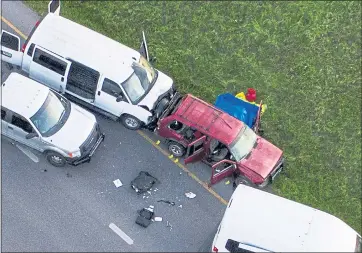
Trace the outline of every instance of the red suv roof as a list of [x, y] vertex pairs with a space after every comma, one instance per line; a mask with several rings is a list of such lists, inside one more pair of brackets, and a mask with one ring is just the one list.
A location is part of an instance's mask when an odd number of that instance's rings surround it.
[[218, 140], [227, 145], [230, 145], [235, 139], [240, 131], [244, 126], [243, 122], [218, 109], [202, 100], [188, 93], [183, 99], [183, 100], [174, 114], [175, 115], [183, 119], [182, 121], [189, 124], [190, 126], [207, 135]]

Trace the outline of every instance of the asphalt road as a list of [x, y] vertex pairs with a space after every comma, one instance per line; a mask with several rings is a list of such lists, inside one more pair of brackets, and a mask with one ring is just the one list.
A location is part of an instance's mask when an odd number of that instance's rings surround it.
[[[41, 154], [19, 147], [3, 137], [1, 143], [2, 186], [1, 221], [2, 225], [1, 238], [2, 251], [59, 251], [81, 251], [85, 252], [108, 251], [166, 251], [170, 252], [179, 251], [195, 252], [210, 239], [224, 212], [225, 206], [194, 179], [181, 170], [178, 166], [137, 132], [128, 130], [118, 123], [95, 114], [107, 137], [95, 154], [91, 163], [74, 167], [68, 166], [61, 169], [52, 167]], [[23, 33], [27, 36], [39, 17], [21, 2], [13, 1], [2, 1], [2, 15]], [[150, 193], [138, 195], [130, 188], [130, 182], [142, 170], [147, 171], [161, 181]], [[162, 217], [164, 221], [152, 223], [147, 229], [135, 224], [136, 211], [150, 205], [154, 205], [156, 216]], [[201, 163], [187, 167], [200, 179], [206, 182], [210, 176], [210, 168]], [[231, 184], [225, 186], [225, 180], [212, 188], [228, 201], [232, 191]], [[133, 240], [131, 246], [108, 227], [112, 222]], [[10, 72], [7, 65], [2, 63], [2, 82]], [[160, 198], [176, 202], [175, 206], [157, 202]], [[119, 178], [124, 185], [117, 189], [112, 182]], [[191, 191], [197, 195], [194, 199], [187, 199], [184, 194]], [[12, 28], [2, 22], [2, 29], [16, 33]], [[158, 139], [151, 133], [145, 133], [155, 141]], [[167, 222], [172, 225], [172, 229], [166, 226]]]

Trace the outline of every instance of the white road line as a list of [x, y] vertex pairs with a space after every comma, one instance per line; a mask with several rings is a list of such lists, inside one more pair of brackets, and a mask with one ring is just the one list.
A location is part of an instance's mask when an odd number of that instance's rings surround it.
[[14, 145], [20, 150], [34, 162], [37, 163], [39, 162], [39, 158], [28, 149], [21, 146], [17, 144]]
[[115, 224], [111, 223], [109, 224], [109, 228], [110, 228], [119, 236], [124, 240], [127, 244], [132, 245], [134, 241], [126, 234], [119, 228], [115, 225]]

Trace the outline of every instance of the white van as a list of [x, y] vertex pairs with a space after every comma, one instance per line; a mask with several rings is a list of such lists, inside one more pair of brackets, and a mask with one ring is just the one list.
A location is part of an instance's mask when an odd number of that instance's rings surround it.
[[156, 126], [157, 118], [167, 105], [175, 92], [172, 79], [151, 65], [144, 33], [141, 47], [139, 52], [92, 30], [58, 15], [60, 10], [60, 1], [53, 1], [49, 4], [58, 4], [48, 10], [49, 12], [42, 20], [38, 21], [20, 51], [20, 37], [3, 30], [1, 36], [2, 60], [13, 65], [21, 66], [22, 70], [28, 73], [29, 77], [67, 96], [71, 100], [123, 123], [126, 128], [135, 130], [143, 127], [152, 128]]
[[250, 187], [243, 185], [238, 185], [228, 204], [224, 215], [214, 239], [212, 246], [212, 252], [361, 252], [361, 236], [344, 222], [336, 217], [324, 212], [302, 204]]
[[53, 165], [57, 167], [61, 167], [68, 163], [75, 166], [85, 162], [89, 162], [96, 150], [104, 139], [104, 135], [101, 131], [94, 115], [82, 108], [70, 102], [64, 97], [56, 92], [41, 84], [17, 73], [11, 73], [1, 87], [2, 96], [1, 113], [1, 134], [12, 140], [23, 144], [45, 154], [48, 161]]

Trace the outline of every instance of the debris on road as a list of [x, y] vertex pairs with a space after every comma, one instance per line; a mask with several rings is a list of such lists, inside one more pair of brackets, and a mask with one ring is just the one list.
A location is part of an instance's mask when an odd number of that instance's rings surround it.
[[133, 180], [131, 182], [131, 187], [139, 194], [147, 192], [149, 192], [150, 195], [152, 193], [148, 191], [152, 188], [152, 186], [155, 184], [159, 182], [157, 178], [154, 177], [147, 172], [143, 171], [141, 171], [137, 177]]
[[172, 226], [167, 220], [166, 227], [169, 227], [171, 232], [172, 229]]
[[45, 169], [43, 169], [42, 172], [47, 172], [47, 170]]
[[114, 180], [113, 182], [117, 188], [123, 185], [121, 181], [118, 179]]
[[66, 175], [69, 179], [70, 178], [73, 176], [68, 172], [67, 171]]
[[156, 217], [155, 216], [154, 221], [162, 221], [162, 217]]
[[177, 206], [180, 208], [182, 208], [182, 205]]
[[191, 192], [187, 192], [186, 194], [185, 192], [185, 196], [188, 198], [192, 199], [196, 197], [196, 194], [195, 194]]
[[151, 206], [150, 207], [141, 209], [142, 210], [137, 211], [138, 215], [139, 214], [135, 222], [137, 224], [145, 228], [149, 226], [154, 216], [153, 208], [155, 207]]
[[230, 183], [229, 179], [227, 182], [225, 182], [226, 185], [230, 184]]
[[166, 200], [159, 200], [156, 202], [162, 202], [167, 203], [173, 206], [175, 205], [175, 202], [173, 202]]

